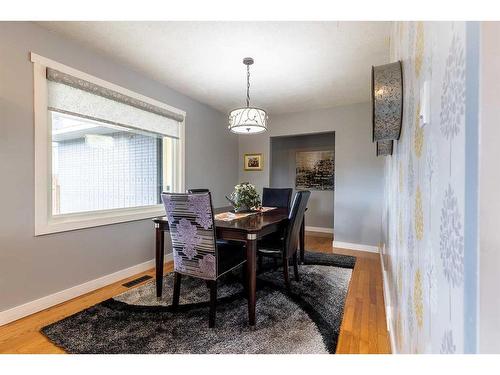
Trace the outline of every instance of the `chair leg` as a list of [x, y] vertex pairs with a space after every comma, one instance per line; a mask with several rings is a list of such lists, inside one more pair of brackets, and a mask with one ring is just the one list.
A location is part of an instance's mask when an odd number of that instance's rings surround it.
[[284, 254], [283, 259], [283, 265], [284, 277], [285, 285], [287, 290], [290, 290], [289, 270], [289, 260]]
[[179, 304], [180, 293], [181, 283], [182, 274], [175, 272], [174, 279], [174, 288], [173, 295], [172, 308], [175, 312]]
[[300, 259], [302, 265], [304, 263], [305, 251], [305, 216], [302, 221], [299, 234], [300, 254]]
[[298, 269], [298, 255], [296, 251], [293, 256], [293, 265], [294, 269], [295, 281], [300, 281]]
[[216, 313], [217, 291], [217, 280], [213, 280], [211, 281], [210, 282], [210, 300], [209, 321], [209, 328], [215, 328]]

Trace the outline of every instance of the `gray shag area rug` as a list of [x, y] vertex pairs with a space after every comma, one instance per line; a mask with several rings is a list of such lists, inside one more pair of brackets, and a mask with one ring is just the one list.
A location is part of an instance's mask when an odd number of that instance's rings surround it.
[[249, 327], [247, 304], [239, 273], [228, 274], [219, 280], [216, 328], [208, 329], [208, 306], [209, 292], [203, 280], [186, 277], [182, 279], [180, 306], [174, 314], [171, 310], [173, 283], [173, 273], [164, 276], [163, 297], [159, 302], [156, 298], [154, 280], [41, 329], [42, 333], [54, 343], [69, 353], [204, 353], [208, 354], [223, 353], [287, 354], [300, 353], [335, 353], [348, 287], [356, 257], [333, 254], [306, 252], [305, 263], [299, 266], [300, 282], [294, 281], [291, 267], [291, 293], [285, 290], [281, 267], [274, 271], [271, 261], [265, 262], [262, 272], [258, 274], [257, 286], [256, 327]]

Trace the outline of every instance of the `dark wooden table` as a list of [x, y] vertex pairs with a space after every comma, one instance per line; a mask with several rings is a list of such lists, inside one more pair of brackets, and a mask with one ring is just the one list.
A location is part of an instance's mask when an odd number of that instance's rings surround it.
[[[256, 275], [257, 241], [267, 234], [279, 231], [281, 227], [285, 222], [287, 218], [287, 211], [284, 209], [275, 209], [270, 211], [249, 216], [231, 221], [215, 220], [217, 239], [242, 241], [246, 243], [246, 252], [247, 262], [246, 262], [248, 282], [248, 301], [249, 323], [252, 327], [255, 325], [256, 316], [255, 312], [256, 300]], [[162, 287], [164, 256], [164, 232], [169, 230], [169, 226], [166, 217], [159, 217], [152, 219], [155, 225], [156, 237], [156, 292], [159, 299], [162, 295]], [[305, 225], [303, 220], [299, 241], [301, 261], [303, 261], [304, 253], [304, 232]], [[215, 213], [225, 212], [230, 210], [231, 206], [215, 209]]]

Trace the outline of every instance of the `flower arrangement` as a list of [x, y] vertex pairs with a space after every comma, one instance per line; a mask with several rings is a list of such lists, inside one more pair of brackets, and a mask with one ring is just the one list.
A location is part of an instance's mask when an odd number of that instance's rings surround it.
[[260, 196], [255, 187], [255, 186], [247, 182], [243, 182], [235, 186], [234, 191], [230, 195], [226, 197], [233, 207], [235, 212], [241, 212], [259, 209], [261, 204]]

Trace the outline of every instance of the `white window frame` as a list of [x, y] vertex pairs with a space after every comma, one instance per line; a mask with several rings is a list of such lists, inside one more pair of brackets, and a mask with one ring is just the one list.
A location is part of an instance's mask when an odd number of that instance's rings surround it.
[[184, 120], [179, 123], [179, 138], [177, 144], [179, 151], [176, 163], [176, 172], [174, 192], [185, 192], [185, 120], [186, 112], [151, 98], [142, 95], [72, 68], [52, 60], [31, 52], [31, 59], [34, 71], [34, 129], [35, 215], [35, 236], [99, 226], [145, 219], [164, 215], [164, 208], [162, 204], [146, 206], [93, 211], [58, 215], [52, 216], [52, 138], [48, 107], [48, 94], [46, 72], [47, 67], [60, 71], [139, 100], [152, 104], [183, 116]]

